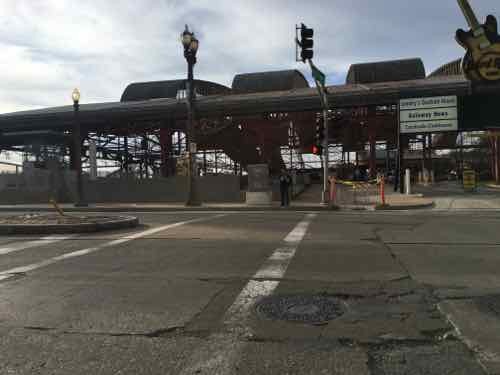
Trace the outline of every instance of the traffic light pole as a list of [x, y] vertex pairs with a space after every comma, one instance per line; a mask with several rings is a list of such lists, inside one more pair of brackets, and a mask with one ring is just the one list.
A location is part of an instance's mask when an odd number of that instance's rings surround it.
[[[323, 184], [321, 205], [328, 205], [329, 201], [329, 185], [328, 187], [329, 179], [329, 139], [328, 122], [329, 106], [327, 94], [326, 89], [322, 83], [320, 83], [315, 77], [315, 82], [319, 95], [322, 104], [323, 110], [324, 132], [322, 161], [323, 173]], [[308, 61], [312, 71], [316, 69], [313, 64], [310, 58]]]
[[[328, 205], [329, 201], [329, 184], [328, 186], [329, 180], [329, 149], [328, 114], [328, 110], [326, 106], [323, 112], [324, 122], [324, 126], [325, 130], [324, 131], [325, 137], [323, 141], [323, 183], [322, 200], [321, 205]], [[326, 101], [326, 94], [325, 99]]]
[[[314, 30], [308, 27], [302, 23], [300, 27], [296, 24], [296, 61], [308, 62], [312, 72], [323, 108], [324, 134], [322, 142], [323, 181], [322, 197], [321, 204], [324, 205], [328, 205], [329, 199], [329, 148], [328, 121], [329, 107], [327, 95], [327, 91], [325, 85], [326, 76], [311, 62], [314, 55], [313, 51], [314, 41], [313, 43]], [[302, 50], [300, 54], [300, 61], [299, 59], [298, 46]], [[301, 40], [299, 42], [298, 35], [300, 29]]]

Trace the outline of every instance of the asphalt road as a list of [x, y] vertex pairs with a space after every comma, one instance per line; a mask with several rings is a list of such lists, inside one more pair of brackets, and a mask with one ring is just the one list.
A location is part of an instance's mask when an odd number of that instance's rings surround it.
[[143, 226], [132, 230], [87, 235], [44, 237], [0, 237], [0, 374], [384, 374], [500, 374], [500, 211], [441, 212], [429, 211], [408, 212], [255, 212], [213, 213], [207, 212], [139, 213]]

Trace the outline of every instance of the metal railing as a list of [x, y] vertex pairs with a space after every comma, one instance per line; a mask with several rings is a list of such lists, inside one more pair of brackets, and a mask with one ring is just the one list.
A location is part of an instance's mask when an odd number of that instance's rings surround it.
[[353, 181], [343, 180], [332, 177], [330, 180], [330, 206], [357, 206], [362, 207], [371, 206], [386, 205], [385, 192], [385, 178], [381, 177], [373, 180], [365, 181]]

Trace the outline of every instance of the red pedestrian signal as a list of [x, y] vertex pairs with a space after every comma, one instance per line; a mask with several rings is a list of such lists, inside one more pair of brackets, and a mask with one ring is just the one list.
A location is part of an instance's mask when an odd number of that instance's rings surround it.
[[322, 155], [322, 147], [318, 145], [313, 145], [312, 149], [312, 153], [315, 155]]

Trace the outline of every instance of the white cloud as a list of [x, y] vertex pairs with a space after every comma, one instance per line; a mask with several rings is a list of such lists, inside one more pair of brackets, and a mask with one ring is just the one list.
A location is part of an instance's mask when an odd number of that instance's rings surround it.
[[[298, 68], [306, 72], [305, 66], [294, 62], [294, 25], [302, 21], [315, 29], [316, 64], [329, 75], [328, 82], [342, 82], [350, 63], [409, 57], [423, 57], [428, 73], [443, 63], [460, 56], [463, 52], [453, 39], [455, 30], [466, 25], [455, 1], [422, 1], [324, 0], [309, 1], [289, 0], [185, 0], [124, 0], [108, 1], [88, 0], [76, 3], [68, 0], [0, 0], [0, 46], [2, 53], [0, 64], [0, 113], [37, 107], [62, 105], [69, 102], [72, 89], [77, 86], [81, 89], [83, 102], [117, 101], [128, 82], [167, 79], [184, 77], [186, 69], [179, 40], [184, 24], [189, 23], [200, 38], [199, 62], [195, 69], [198, 77], [230, 85], [235, 74], [246, 72]], [[499, 0], [475, 1], [481, 20], [488, 13], [500, 15]]]

